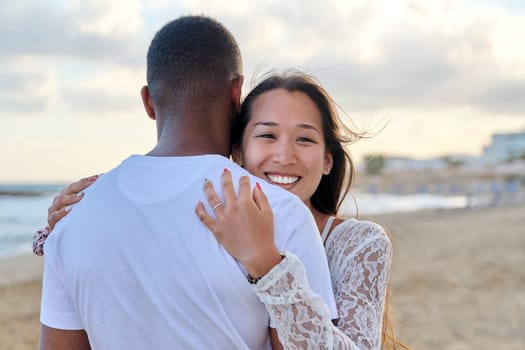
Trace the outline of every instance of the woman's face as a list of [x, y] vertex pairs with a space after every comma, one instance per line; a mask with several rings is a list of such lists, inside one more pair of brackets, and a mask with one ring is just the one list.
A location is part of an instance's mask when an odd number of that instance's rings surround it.
[[252, 105], [251, 116], [244, 133], [242, 141], [241, 161], [243, 166], [251, 173], [285, 189], [299, 196], [310, 207], [310, 199], [318, 186], [323, 174], [328, 174], [332, 166], [332, 156], [326, 152], [325, 142], [322, 130], [322, 117], [316, 105], [305, 93], [297, 91], [291, 92], [280, 88], [265, 92], [256, 98]]

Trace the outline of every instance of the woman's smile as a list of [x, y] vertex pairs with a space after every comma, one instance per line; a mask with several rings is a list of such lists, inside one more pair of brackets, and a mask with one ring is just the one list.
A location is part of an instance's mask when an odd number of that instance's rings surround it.
[[298, 182], [301, 178], [302, 177], [292, 175], [288, 175], [277, 173], [269, 172], [265, 172], [266, 177], [269, 181], [271, 183], [278, 185], [292, 185]]
[[332, 157], [326, 150], [325, 142], [322, 131], [322, 117], [315, 103], [305, 94], [301, 92], [289, 92], [283, 89], [275, 89], [262, 94], [253, 102], [252, 113], [243, 138], [242, 157], [243, 166], [250, 172], [299, 196], [305, 203], [309, 202], [327, 168], [331, 167]]

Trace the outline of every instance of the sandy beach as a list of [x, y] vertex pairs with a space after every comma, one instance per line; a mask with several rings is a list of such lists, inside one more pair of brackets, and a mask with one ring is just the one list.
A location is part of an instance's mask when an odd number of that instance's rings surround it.
[[[395, 252], [391, 281], [394, 312], [398, 337], [414, 349], [446, 349], [450, 350], [471, 349], [525, 349], [525, 206], [445, 211], [431, 211], [377, 216], [363, 218], [376, 221], [387, 227], [393, 239]], [[16, 350], [37, 348], [39, 332], [39, 309], [41, 282], [42, 259], [34, 256], [21, 256], [0, 261], [0, 348]]]

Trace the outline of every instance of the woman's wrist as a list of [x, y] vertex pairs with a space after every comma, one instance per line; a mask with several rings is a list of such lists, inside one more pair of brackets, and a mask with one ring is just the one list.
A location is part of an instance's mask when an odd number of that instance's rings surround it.
[[266, 253], [253, 258], [249, 261], [243, 262], [252, 281], [258, 279], [263, 276], [267, 273], [274, 267], [281, 262], [283, 257], [276, 247], [275, 248]]
[[286, 257], [284, 254], [280, 254], [280, 257], [279, 262], [272, 267], [265, 273], [256, 277], [255, 277], [250, 274], [247, 275], [247, 279], [250, 284], [257, 284], [259, 281], [260, 280], [272, 271], [277, 265], [281, 263], [282, 260]]

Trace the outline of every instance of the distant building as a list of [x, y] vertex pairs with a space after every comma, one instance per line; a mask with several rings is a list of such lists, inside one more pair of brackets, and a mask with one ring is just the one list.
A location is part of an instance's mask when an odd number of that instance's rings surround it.
[[484, 147], [480, 160], [484, 163], [489, 163], [491, 164], [505, 162], [517, 159], [525, 155], [525, 130], [524, 132], [514, 133], [505, 133], [493, 134], [491, 144]]
[[[458, 167], [477, 168], [485, 168], [494, 164], [507, 163], [514, 160], [523, 159], [525, 155], [525, 131], [514, 133], [501, 133], [492, 135], [492, 139], [490, 144], [484, 147], [482, 154], [480, 156], [464, 155], [449, 155], [426, 159], [416, 159], [408, 157], [394, 156], [384, 156], [384, 165], [381, 172], [390, 173], [395, 173], [400, 171], [413, 170], [435, 170]], [[362, 164], [359, 169], [363, 170]]]
[[443, 158], [421, 159], [415, 159], [407, 157], [386, 156], [385, 161], [384, 172], [395, 172], [407, 170], [439, 169], [446, 168], [447, 164]]

